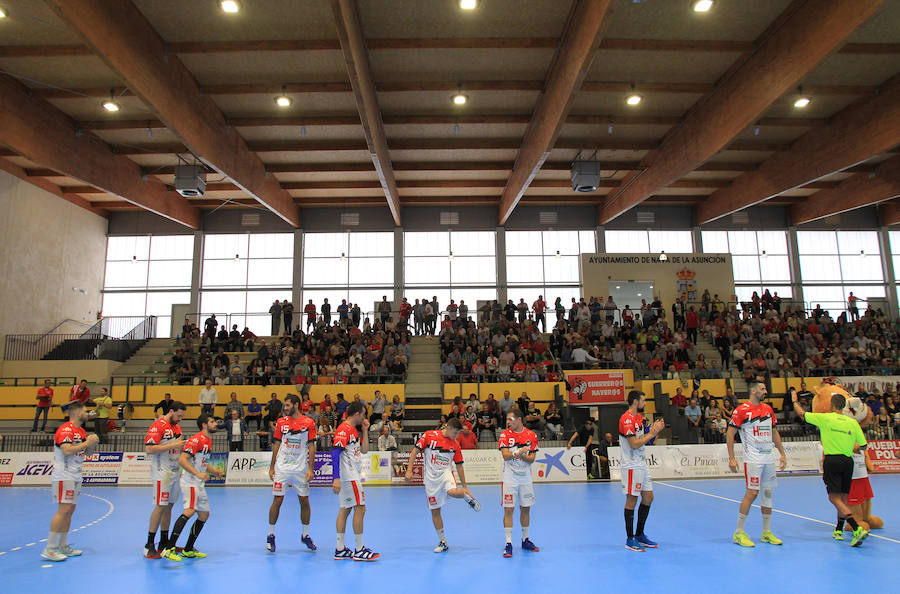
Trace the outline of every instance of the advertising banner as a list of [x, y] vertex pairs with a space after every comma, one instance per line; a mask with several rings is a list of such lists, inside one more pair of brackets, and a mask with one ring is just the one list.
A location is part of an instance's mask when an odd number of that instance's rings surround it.
[[118, 481], [118, 485], [150, 485], [150, 456], [142, 452], [127, 452], [122, 454], [122, 459]]
[[411, 481], [407, 482], [405, 476], [410, 460], [410, 453], [406, 452], [391, 452], [392, 456], [391, 473], [391, 484], [398, 484], [423, 485], [423, 468], [422, 455], [417, 455], [413, 461], [413, 475]]
[[586, 480], [585, 458], [584, 449], [575, 447], [568, 449], [560, 447], [539, 448], [532, 466], [532, 478], [535, 483], [544, 482], [581, 482]]
[[[226, 485], [272, 485], [268, 472], [271, 460], [271, 452], [232, 452], [228, 454]], [[366, 484], [390, 484], [392, 480], [391, 459], [391, 452], [370, 451], [362, 456], [362, 467], [363, 479]], [[320, 486], [331, 487], [333, 480], [331, 452], [316, 452], [315, 461], [314, 476], [311, 482], [311, 486]]]
[[877, 473], [896, 472], [900, 472], [900, 440], [874, 440], [869, 442], [867, 448], [869, 459], [873, 466], [873, 472]]
[[0, 485], [22, 486], [27, 485], [50, 485], [53, 465], [52, 454], [48, 452], [31, 453], [25, 452], [0, 453]]
[[85, 458], [82, 475], [84, 485], [113, 485], [117, 484], [121, 469], [123, 457], [122, 452], [95, 452]]
[[495, 483], [501, 481], [502, 464], [502, 458], [499, 449], [480, 449], [470, 450], [462, 450], [464, 463], [463, 465], [467, 480], [469, 484], [488, 483]]
[[566, 380], [572, 388], [568, 395], [569, 406], [594, 406], [604, 404], [620, 404], [625, 402], [626, 392], [626, 379], [624, 371], [597, 370], [586, 370], [582, 371], [565, 372]]

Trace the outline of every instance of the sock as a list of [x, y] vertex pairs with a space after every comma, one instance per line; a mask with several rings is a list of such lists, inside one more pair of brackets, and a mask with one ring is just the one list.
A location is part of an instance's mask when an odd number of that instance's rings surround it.
[[345, 537], [344, 533], [337, 533], [336, 546], [336, 550], [339, 551], [343, 550], [345, 547], [344, 539]]
[[853, 531], [856, 531], [859, 527], [858, 523], [852, 515], [846, 517], [846, 521], [850, 526]]
[[770, 531], [771, 527], [771, 523], [772, 515], [770, 514], [762, 514], [762, 528], [763, 532]]
[[[160, 548], [163, 548], [166, 542], [168, 542], [169, 535], [169, 531], [167, 530], [161, 530], [160, 533]], [[152, 548], [152, 544], [151, 542], [151, 546]]]
[[176, 521], [174, 526], [171, 532], [171, 536], [166, 544], [166, 548], [174, 548], [181, 533], [189, 519], [189, 518], [182, 514]]
[[268, 528], [267, 535], [272, 536], [274, 536], [275, 532], [275, 524], [268, 524]]
[[[302, 524], [302, 536], [306, 538], [309, 534], [309, 524]], [[270, 526], [270, 528], [273, 532], [274, 534], [274, 525]]]
[[154, 548], [155, 544], [155, 542], [156, 532], [154, 531], [152, 532], [148, 532], [148, 539], [146, 545], [147, 548]]
[[748, 516], [746, 514], [738, 513], [738, 520], [736, 530], [736, 532], [740, 532], [745, 531], [745, 523]]
[[58, 533], [58, 548], [64, 548], [68, 546], [68, 532]]
[[845, 520], [844, 516], [838, 515], [835, 530], [838, 531], [843, 531]]
[[362, 533], [358, 533], [360, 534], [355, 534], [355, 538], [356, 550], [360, 550], [364, 548], [363, 535]]
[[522, 539], [523, 541], [529, 538], [529, 526], [523, 526], [521, 527], [522, 533]]
[[507, 544], [511, 544], [512, 540], [512, 529], [511, 527], [507, 528], [505, 526], [504, 530], [506, 542]]
[[634, 510], [632, 509], [625, 508], [624, 513], [625, 524], [627, 537], [630, 539], [634, 537], [634, 530], [633, 526], [634, 514]]
[[58, 544], [58, 533], [50, 531], [48, 535], [47, 546], [48, 549], [52, 549], [57, 548]]
[[443, 529], [441, 529], [436, 531], [439, 538], [439, 542], [446, 542], [445, 539], [445, 534]]
[[188, 550], [193, 550], [196, 540], [206, 522], [196, 519], [191, 528], [189, 536], [185, 549]]
[[639, 504], [638, 513], [638, 517], [636, 530], [635, 532], [638, 537], [644, 534], [644, 528], [650, 509], [650, 505]]

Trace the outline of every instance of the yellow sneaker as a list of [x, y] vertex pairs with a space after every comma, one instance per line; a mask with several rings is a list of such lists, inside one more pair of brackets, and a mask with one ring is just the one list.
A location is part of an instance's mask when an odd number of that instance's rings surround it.
[[182, 557], [179, 555], [174, 547], [168, 548], [160, 552], [162, 557], [171, 561], [179, 562], [182, 561]]
[[749, 538], [745, 531], [736, 531], [733, 536], [733, 542], [743, 547], [755, 547], [755, 543]]
[[190, 550], [185, 549], [181, 553], [182, 558], [206, 558], [207, 556], [206, 554], [194, 549]]
[[782, 545], [783, 541], [774, 535], [771, 530], [767, 530], [762, 533], [761, 537], [761, 541], [769, 544], [776, 545]]

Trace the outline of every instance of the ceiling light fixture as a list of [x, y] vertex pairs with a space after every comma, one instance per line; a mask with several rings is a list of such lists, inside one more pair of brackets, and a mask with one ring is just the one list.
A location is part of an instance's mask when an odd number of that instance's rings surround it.
[[477, 0], [459, 0], [459, 5], [460, 9], [465, 10], [474, 10], [477, 6], [478, 3]]
[[228, 14], [235, 14], [240, 11], [240, 7], [239, 3], [235, 0], [220, 0], [219, 5], [222, 11]]
[[804, 108], [809, 105], [810, 101], [811, 101], [809, 97], [803, 94], [802, 86], [798, 86], [798, 90], [799, 96], [795, 100], [793, 104], [794, 108]]
[[458, 92], [451, 97], [451, 102], [455, 105], [460, 106], [465, 105], [468, 101], [468, 96], [462, 93], [461, 88], [461, 84], [458, 87]]
[[668, 257], [665, 252], [664, 250], [660, 253], [659, 257], [659, 261], [664, 262], [668, 261]]
[[632, 92], [628, 95], [626, 99], [626, 103], [631, 106], [635, 106], [639, 104], [642, 100], [642, 96], [635, 92], [635, 85], [633, 82], [631, 85]]
[[556, 258], [561, 258], [561, 255], [560, 250], [556, 250], [555, 255]]
[[115, 100], [114, 89], [110, 89], [110, 98], [102, 103], [101, 105], [106, 111], [111, 112], [116, 112], [120, 111], [121, 107]]
[[238, 262], [240, 258], [238, 253], [236, 253], [234, 259], [235, 262]]
[[693, 4], [693, 8], [694, 12], [708, 12], [712, 7], [714, 3], [714, 0], [696, 0]]
[[342, 252], [340, 258], [341, 261], [346, 261], [346, 256], [344, 252]]
[[274, 100], [277, 106], [284, 108], [291, 106], [293, 101], [290, 97], [286, 95], [286, 85], [283, 85], [282, 90], [282, 94], [275, 97]]
[[0, 7], [0, 19], [5, 18], [8, 16], [8, 13], [5, 8]]
[[448, 259], [452, 261], [454, 259], [454, 255], [452, 251], [450, 251], [448, 257]]

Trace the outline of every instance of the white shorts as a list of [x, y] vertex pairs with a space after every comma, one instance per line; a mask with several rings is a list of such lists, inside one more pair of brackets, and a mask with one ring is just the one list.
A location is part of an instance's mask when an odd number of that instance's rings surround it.
[[306, 471], [298, 472], [293, 471], [289, 472], [280, 471], [276, 470], [273, 482], [273, 496], [284, 496], [291, 487], [295, 489], [299, 496], [305, 497], [309, 496], [309, 484], [306, 480]]
[[517, 504], [521, 507], [525, 508], [530, 507], [534, 504], [535, 499], [533, 483], [518, 484], [504, 481], [501, 485], [502, 508], [514, 508]]
[[174, 504], [177, 500], [181, 493], [180, 482], [180, 473], [171, 470], [161, 471], [160, 475], [153, 482], [153, 494], [152, 494], [154, 505], [161, 506]]
[[54, 502], [64, 504], [77, 504], [81, 488], [81, 481], [64, 480], [62, 481], [53, 480], [51, 486]]
[[761, 463], [750, 463], [744, 462], [745, 485], [747, 489], [757, 491], [761, 488], [771, 489], [777, 486], [776, 468], [774, 463], [763, 464]]
[[447, 492], [451, 489], [457, 488], [457, 482], [452, 472], [447, 472], [441, 480], [435, 481], [423, 481], [424, 486], [429, 509], [438, 509], [444, 506], [447, 500]]
[[644, 467], [645, 468], [621, 469], [621, 482], [624, 495], [638, 496], [644, 491], [653, 491], [652, 479], [648, 469]]
[[209, 512], [210, 508], [205, 485], [186, 485], [181, 485], [183, 493], [184, 509], [192, 509], [196, 511]]
[[357, 480], [345, 480], [341, 479], [340, 486], [339, 499], [341, 508], [351, 508], [365, 505], [365, 495], [362, 482]]

